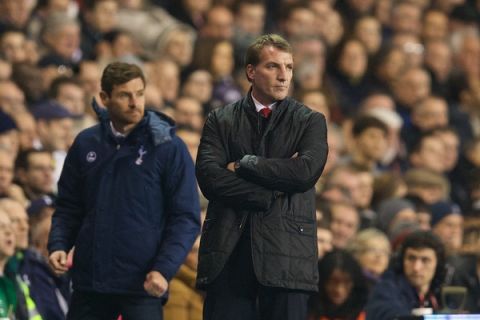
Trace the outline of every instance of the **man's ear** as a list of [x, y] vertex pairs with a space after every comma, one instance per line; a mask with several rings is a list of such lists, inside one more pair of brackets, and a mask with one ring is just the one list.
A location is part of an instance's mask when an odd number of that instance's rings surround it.
[[106, 106], [109, 99], [109, 95], [104, 91], [101, 91], [99, 94], [101, 100], [103, 105]]
[[255, 74], [255, 68], [252, 64], [248, 64], [246, 67], [246, 73], [247, 79], [250, 83], [251, 82], [254, 80]]

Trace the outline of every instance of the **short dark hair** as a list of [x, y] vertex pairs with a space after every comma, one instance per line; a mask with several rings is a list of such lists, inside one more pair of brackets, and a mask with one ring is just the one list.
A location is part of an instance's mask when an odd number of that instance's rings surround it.
[[48, 154], [53, 157], [52, 153], [50, 151], [43, 149], [28, 149], [22, 151], [18, 154], [16, 159], [15, 162], [15, 169], [19, 169], [28, 170], [30, 165], [30, 156], [36, 154]]
[[360, 135], [366, 130], [370, 128], [376, 128], [382, 130], [385, 135], [388, 133], [388, 128], [386, 124], [382, 121], [372, 116], [362, 116], [355, 119], [352, 130], [352, 134], [354, 137], [358, 137]]
[[437, 290], [442, 284], [445, 277], [446, 255], [445, 248], [440, 239], [430, 231], [414, 231], [406, 237], [401, 247], [399, 256], [399, 260], [397, 266], [403, 274], [403, 264], [405, 253], [407, 249], [432, 249], [435, 253], [437, 260], [437, 264], [434, 276], [430, 285], [430, 292]]
[[82, 84], [81, 83], [78, 79], [67, 76], [59, 76], [53, 80], [50, 86], [50, 88], [48, 92], [48, 96], [53, 99], [57, 98], [61, 87], [64, 85], [70, 84], [76, 86], [80, 88], [82, 88]]
[[289, 53], [293, 52], [290, 43], [281, 36], [277, 34], [267, 34], [257, 37], [255, 40], [247, 49], [245, 60], [245, 66], [248, 66], [250, 64], [254, 66], [260, 62], [260, 54], [263, 48], [267, 47], [272, 46], [278, 49]]
[[142, 70], [138, 65], [120, 62], [113, 62], [106, 66], [103, 72], [101, 79], [101, 90], [110, 95], [115, 85], [120, 85], [137, 78], [141, 78], [145, 86], [146, 82], [145, 77]]

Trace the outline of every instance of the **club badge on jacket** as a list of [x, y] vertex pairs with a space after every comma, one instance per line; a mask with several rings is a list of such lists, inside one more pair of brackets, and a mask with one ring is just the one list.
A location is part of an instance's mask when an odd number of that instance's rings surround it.
[[143, 156], [147, 153], [147, 149], [146, 151], [143, 145], [139, 148], [138, 152], [138, 156], [136, 160], [135, 159], [135, 164], [137, 165], [141, 165], [143, 162]]

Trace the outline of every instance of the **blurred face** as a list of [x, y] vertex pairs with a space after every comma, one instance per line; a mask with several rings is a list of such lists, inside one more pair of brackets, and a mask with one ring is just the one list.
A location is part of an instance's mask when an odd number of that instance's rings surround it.
[[353, 286], [353, 282], [349, 274], [341, 270], [335, 269], [330, 276], [326, 283], [325, 290], [328, 298], [333, 305], [339, 306], [346, 302], [352, 290]]
[[51, 227], [51, 218], [53, 214], [54, 209], [50, 207], [47, 207], [42, 210], [41, 214], [45, 216], [32, 228], [31, 233], [31, 240], [32, 246], [40, 252], [43, 256], [48, 257], [48, 251], [47, 246], [48, 242], [48, 238]]
[[264, 105], [268, 105], [274, 102], [285, 99], [288, 94], [293, 73], [293, 61], [292, 54], [270, 46], [263, 48], [260, 53], [260, 62], [255, 66], [250, 64], [246, 67], [247, 75], [252, 84], [252, 94], [258, 101]]
[[337, 204], [332, 206], [332, 220], [330, 229], [331, 229], [333, 237], [333, 246], [337, 248], [345, 248], [349, 242], [353, 239], [358, 229], [359, 223], [359, 219], [358, 212], [354, 208]]
[[395, 32], [400, 33], [409, 33], [418, 34], [421, 30], [421, 11], [416, 5], [410, 4], [400, 4], [394, 9], [392, 17], [392, 25]]
[[367, 57], [365, 49], [362, 44], [358, 41], [349, 41], [345, 46], [339, 62], [339, 68], [348, 76], [352, 78], [362, 77], [366, 71], [367, 65]]
[[445, 158], [445, 147], [443, 143], [439, 138], [435, 137], [427, 137], [422, 140], [422, 144], [420, 150], [417, 152], [412, 154], [411, 157], [412, 163], [415, 167], [426, 168], [438, 173], [442, 173], [446, 170], [445, 161], [438, 161]]
[[419, 220], [418, 219], [416, 212], [412, 209], [408, 208], [405, 208], [397, 213], [395, 217], [391, 222], [389, 226], [390, 231], [395, 225], [396, 225], [401, 222], [410, 222], [415, 223]]
[[303, 103], [314, 111], [322, 113], [326, 118], [328, 123], [328, 121], [330, 113], [325, 96], [322, 92], [318, 91], [316, 92], [311, 92], [303, 96]]
[[23, 62], [27, 59], [27, 54], [25, 44], [25, 37], [23, 33], [17, 32], [8, 32], [3, 35], [0, 50], [4, 55], [7, 60], [13, 63]]
[[460, 147], [460, 143], [459, 138], [455, 133], [451, 132], [444, 132], [438, 134], [440, 138], [443, 142], [445, 147], [445, 154], [446, 152], [445, 162], [446, 170], [450, 171], [455, 167], [458, 161]]
[[22, 183], [30, 190], [34, 193], [43, 194], [47, 194], [52, 192], [53, 188], [53, 182], [54, 162], [51, 154], [47, 153], [34, 153], [29, 156], [28, 163], [28, 167], [22, 179]]
[[390, 255], [390, 246], [389, 242], [382, 238], [373, 238], [366, 242], [365, 249], [357, 255], [357, 259], [364, 270], [366, 270], [377, 276], [379, 276], [385, 271], [388, 266]]
[[157, 85], [160, 90], [162, 95], [165, 100], [169, 101], [173, 101], [177, 98], [178, 94], [179, 84], [179, 69], [177, 65], [172, 61], [168, 61], [156, 65], [157, 79]]
[[0, 259], [4, 260], [14, 255], [15, 251], [15, 238], [13, 230], [12, 224], [7, 214], [3, 212], [0, 212]]
[[67, 24], [50, 36], [48, 42], [53, 49], [54, 52], [66, 59], [70, 60], [73, 56], [75, 52], [79, 49], [80, 43], [80, 28], [78, 25], [71, 23], [73, 24]]
[[187, 96], [192, 97], [203, 103], [207, 103], [211, 99], [212, 91], [212, 77], [208, 71], [203, 70], [199, 70], [192, 73], [185, 84], [183, 88], [183, 94]]
[[442, 81], [446, 81], [451, 71], [452, 67], [452, 54], [450, 49], [446, 43], [440, 42], [433, 43], [427, 44], [425, 56], [425, 63], [434, 73], [437, 78]]
[[394, 91], [396, 96], [399, 101], [407, 107], [411, 108], [417, 103], [429, 96], [431, 91], [430, 86], [430, 79], [428, 74], [424, 71], [420, 69], [411, 69], [399, 80], [398, 84], [394, 86]]
[[446, 247], [450, 250], [457, 251], [461, 247], [463, 239], [463, 217], [458, 214], [450, 214], [444, 218], [433, 227], [432, 230], [442, 241]]
[[212, 63], [212, 71], [215, 77], [219, 78], [231, 75], [234, 67], [233, 47], [229, 42], [225, 41], [218, 44], [215, 48], [213, 52]]
[[69, 118], [62, 119], [54, 119], [47, 121], [44, 120], [38, 121], [39, 136], [42, 143], [47, 150], [58, 151], [67, 151], [71, 145], [73, 141], [72, 131], [73, 127], [73, 120]]
[[200, 135], [199, 133], [183, 130], [178, 130], [177, 132], [177, 136], [185, 143], [190, 154], [194, 162], [196, 161], [196, 160], [198, 149], [200, 142]]
[[431, 11], [426, 14], [424, 19], [423, 28], [423, 38], [427, 40], [432, 40], [436, 39], [441, 40], [446, 38], [448, 33], [448, 17], [443, 12], [439, 11]]
[[380, 47], [382, 39], [381, 31], [381, 27], [379, 22], [376, 18], [367, 17], [369, 18], [364, 18], [359, 21], [356, 27], [355, 32], [359, 40], [364, 44], [367, 49], [368, 53], [371, 54], [377, 52]]
[[203, 110], [199, 102], [194, 99], [190, 98], [181, 98], [176, 101], [175, 107], [175, 121], [180, 124], [184, 124], [189, 125], [195, 129], [200, 131], [203, 126]]
[[16, 114], [15, 118], [19, 131], [19, 146], [21, 150], [25, 150], [33, 148], [35, 142], [38, 138], [37, 134], [37, 130], [35, 121], [33, 117], [29, 112], [24, 112]]
[[19, 148], [19, 142], [18, 131], [16, 130], [10, 130], [1, 134], [0, 135], [0, 147], [6, 150], [11, 153], [11, 154], [16, 156], [18, 152]]
[[428, 291], [431, 282], [435, 274], [437, 263], [437, 258], [434, 250], [430, 248], [422, 248], [418, 249], [410, 248], [406, 248], [403, 260], [403, 270], [406, 277], [409, 282], [419, 293], [424, 294]]
[[56, 100], [74, 115], [83, 115], [85, 110], [85, 94], [82, 88], [74, 84], [66, 84], [60, 86]]
[[14, 114], [20, 112], [26, 111], [25, 96], [22, 90], [16, 85], [13, 82], [7, 81], [0, 83], [0, 103], [3, 111], [10, 114]]
[[285, 31], [288, 37], [293, 37], [307, 33], [309, 34], [313, 33], [315, 20], [315, 14], [311, 10], [304, 8], [298, 8], [291, 12], [287, 20], [284, 25]]
[[93, 24], [99, 32], [104, 33], [110, 31], [115, 27], [117, 23], [117, 19], [118, 5], [116, 1], [110, 0], [98, 1], [95, 6], [92, 15]]
[[193, 48], [193, 40], [189, 33], [185, 31], [180, 30], [176, 30], [171, 32], [170, 38], [167, 45], [166, 50], [167, 55], [172, 59], [180, 66], [186, 66], [190, 64], [192, 60]]
[[388, 81], [391, 85], [395, 81], [401, 72], [403, 71], [407, 64], [407, 56], [402, 50], [398, 49], [393, 49], [387, 56], [385, 60], [377, 70], [377, 73], [381, 79]]
[[426, 231], [431, 229], [431, 214], [428, 212], [417, 211], [417, 217], [420, 230], [424, 230]]
[[412, 118], [412, 122], [419, 128], [423, 131], [427, 131], [435, 128], [447, 126], [448, 122], [448, 108], [447, 104], [444, 100], [438, 99], [428, 99], [420, 104], [413, 109]]
[[133, 40], [131, 36], [128, 34], [123, 33], [118, 36], [112, 44], [112, 52], [115, 57], [121, 57], [136, 53], [135, 52], [135, 45]]
[[4, 195], [8, 190], [8, 189], [11, 185], [13, 178], [14, 161], [12, 157], [7, 153], [3, 151], [0, 151], [0, 194]]
[[373, 175], [369, 172], [361, 172], [357, 174], [358, 180], [358, 194], [356, 202], [357, 207], [362, 208], [369, 208], [370, 204], [373, 194], [373, 185], [374, 179]]
[[208, 12], [207, 24], [205, 27], [206, 36], [215, 38], [226, 39], [231, 39], [233, 35], [233, 16], [230, 10], [224, 7], [215, 7]]
[[325, 48], [323, 43], [318, 39], [308, 39], [293, 44], [295, 67], [294, 79], [302, 89], [311, 89], [313, 90], [322, 87], [322, 82], [325, 69]]
[[366, 158], [370, 161], [378, 161], [382, 159], [387, 148], [387, 138], [386, 134], [382, 129], [374, 127], [370, 127], [362, 132], [356, 139], [358, 150], [363, 153]]
[[321, 228], [317, 228], [317, 237], [318, 257], [319, 259], [323, 257], [326, 253], [331, 251], [333, 249], [332, 242], [332, 232], [328, 229]]
[[323, 31], [322, 35], [329, 47], [332, 47], [339, 43], [341, 39], [344, 34], [344, 25], [342, 21], [341, 16], [337, 10], [331, 10], [326, 19], [325, 23], [323, 27]]
[[252, 4], [246, 3], [244, 4], [240, 4], [240, 8], [238, 13], [235, 18], [235, 22], [238, 28], [247, 33], [254, 35], [260, 35], [263, 31], [265, 19], [265, 7], [261, 4]]
[[28, 248], [29, 243], [28, 238], [29, 227], [28, 220], [28, 216], [23, 206], [19, 203], [15, 202], [8, 203], [8, 208], [3, 209], [7, 212], [10, 219], [14, 234], [15, 238], [16, 248], [19, 249], [24, 249]]
[[141, 78], [136, 78], [119, 85], [115, 85], [110, 95], [105, 92], [101, 92], [101, 98], [109, 113], [111, 119], [116, 129], [127, 132], [134, 128], [142, 119], [144, 115], [145, 97], [145, 84]]

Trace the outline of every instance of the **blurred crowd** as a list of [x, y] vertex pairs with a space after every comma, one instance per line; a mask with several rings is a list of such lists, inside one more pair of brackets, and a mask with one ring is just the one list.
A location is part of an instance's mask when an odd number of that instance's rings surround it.
[[[369, 297], [376, 294], [387, 269], [394, 273], [396, 260], [407, 259], [409, 251], [403, 245], [406, 239], [422, 230], [439, 238], [446, 257], [437, 261], [444, 272], [434, 294], [441, 300], [453, 286], [466, 289], [455, 306], [440, 300], [438, 308], [452, 312], [480, 313], [480, 1], [471, 0], [56, 0], [0, 0], [0, 284], [0, 316], [21, 319], [65, 319], [71, 290], [68, 277], [55, 277], [48, 268], [46, 246], [58, 180], [67, 151], [77, 133], [98, 122], [89, 104], [100, 93], [100, 78], [103, 68], [113, 60], [139, 64], [148, 77], [146, 92], [146, 107], [168, 114], [177, 122], [177, 133], [184, 141], [195, 160], [204, 120], [209, 111], [237, 100], [249, 91], [242, 59], [248, 46], [257, 36], [266, 33], [280, 33], [291, 43], [294, 53], [294, 81], [290, 94], [315, 111], [322, 112], [327, 117], [329, 153], [326, 168], [316, 187], [320, 278], [319, 291], [310, 301], [311, 319], [360, 319], [376, 308]], [[198, 242], [170, 286], [170, 298], [165, 308], [165, 319], [201, 319], [203, 295], [194, 289]]]

